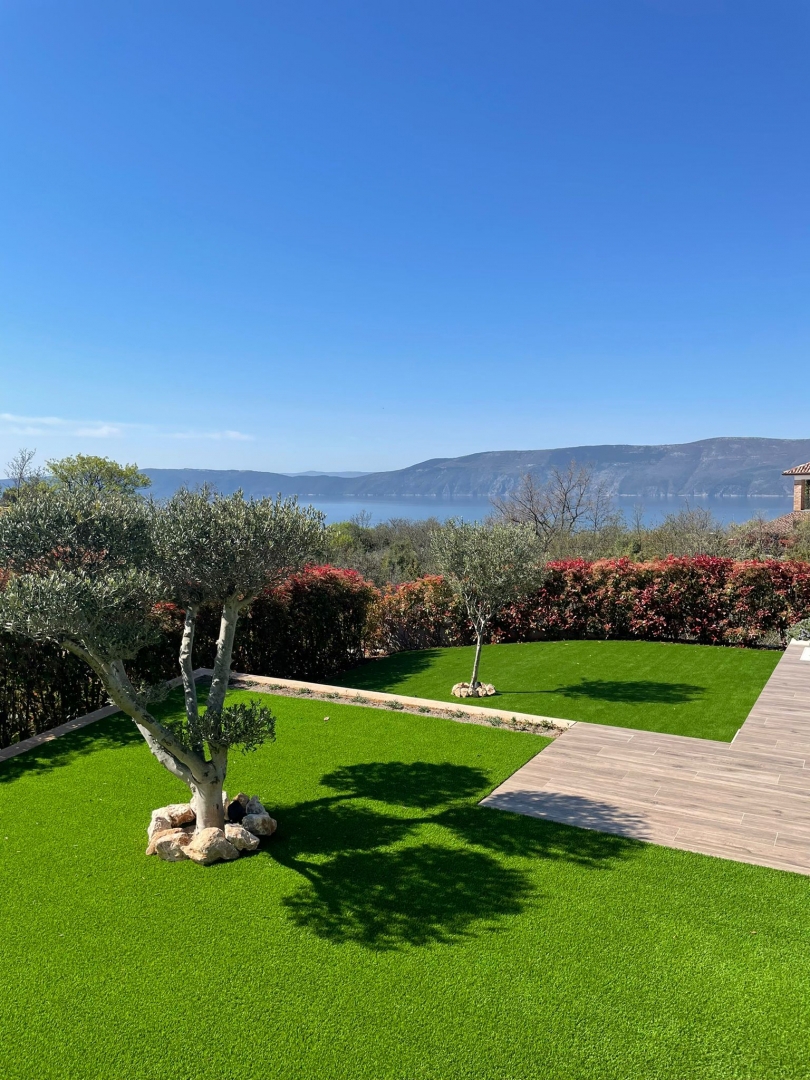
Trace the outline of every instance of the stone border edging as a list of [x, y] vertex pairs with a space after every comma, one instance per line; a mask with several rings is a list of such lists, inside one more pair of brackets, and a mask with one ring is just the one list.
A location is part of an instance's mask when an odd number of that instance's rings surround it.
[[[283, 696], [307, 696], [307, 692], [329, 699], [338, 699], [344, 703], [369, 707], [398, 705], [405, 709], [441, 714], [442, 718], [469, 720], [481, 722], [494, 721], [505, 723], [515, 722], [532, 725], [540, 729], [538, 733], [553, 731], [560, 733], [575, 725], [575, 721], [463, 704], [459, 704], [374, 691], [364, 691], [304, 681], [249, 675], [231, 672], [231, 681], [238, 680], [246, 690], [251, 685], [267, 687], [267, 693], [275, 689]], [[109, 705], [0, 750], [0, 763], [121, 711], [116, 706]], [[195, 679], [212, 676], [213, 668], [199, 668], [194, 671]], [[182, 685], [182, 677], [175, 677], [166, 684], [172, 688]]]
[[[439, 712], [446, 718], [456, 719], [465, 716], [474, 719], [507, 723], [514, 721], [561, 733], [574, 725], [576, 721], [472, 705], [379, 692], [362, 690], [304, 681], [241, 674], [233, 672], [230, 678], [248, 686], [252, 684], [277, 689], [283, 694], [286, 689], [290, 696], [298, 696], [302, 691], [356, 705], [399, 705], [405, 708]], [[212, 674], [211, 669], [200, 669], [200, 674]]]
[[107, 706], [88, 714], [74, 719], [47, 731], [20, 741], [0, 750], [0, 762], [7, 760], [59, 737], [72, 732], [99, 720], [110, 716], [120, 711], [117, 706]]
[[[121, 711], [116, 705], [110, 705], [76, 718], [63, 724], [0, 750], [0, 763], [49, 742], [61, 736], [82, 728], [90, 724], [113, 715]], [[182, 684], [182, 676], [168, 680], [167, 685], [172, 688]], [[194, 672], [195, 678], [211, 674], [211, 669], [196, 669]]]

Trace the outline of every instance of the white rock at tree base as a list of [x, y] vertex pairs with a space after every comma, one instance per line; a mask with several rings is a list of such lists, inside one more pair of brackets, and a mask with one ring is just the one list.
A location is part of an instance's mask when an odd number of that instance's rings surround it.
[[254, 815], [267, 814], [267, 810], [257, 797], [255, 795], [249, 799], [245, 805], [246, 812], [250, 815]]
[[253, 851], [259, 846], [259, 837], [249, 831], [241, 825], [229, 823], [225, 825], [225, 835], [229, 842], [239, 851]]
[[[193, 839], [193, 832], [187, 829], [178, 828], [164, 832], [154, 838], [150, 846], [163, 861], [179, 861], [187, 859], [186, 849]], [[146, 854], [150, 854], [149, 847]]]
[[481, 683], [475, 688], [471, 687], [469, 683], [463, 682], [454, 685], [451, 691], [452, 695], [459, 698], [478, 697], [486, 697], [495, 695], [497, 692], [493, 684], [485, 684]]
[[162, 837], [171, 833], [182, 831], [173, 829], [168, 826], [153, 832], [146, 849], [145, 854], [149, 856], [156, 854], [156, 842]]
[[146, 830], [150, 841], [157, 832], [175, 828], [194, 821], [196, 816], [189, 802], [181, 804], [171, 804], [157, 809], [152, 812], [150, 824]]
[[150, 842], [157, 836], [162, 833], [172, 829], [173, 827], [169, 819], [158, 815], [156, 810], [152, 815], [147, 831], [148, 838]]
[[208, 865], [221, 860], [232, 860], [239, 857], [239, 852], [234, 845], [230, 843], [223, 830], [216, 828], [208, 828], [202, 830], [194, 835], [191, 841], [185, 848], [185, 853], [188, 858], [202, 865]]
[[244, 828], [256, 836], [270, 836], [276, 831], [277, 823], [266, 811], [262, 813], [250, 813], [245, 816], [241, 824]]
[[246, 794], [242, 792], [239, 792], [236, 797], [234, 801], [238, 802], [243, 808], [247, 809], [248, 804], [251, 798]]

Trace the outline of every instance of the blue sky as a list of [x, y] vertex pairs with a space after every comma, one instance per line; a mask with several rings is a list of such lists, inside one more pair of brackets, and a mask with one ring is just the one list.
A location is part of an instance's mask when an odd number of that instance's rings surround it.
[[41, 458], [83, 450], [148, 465], [274, 469], [392, 469], [434, 456], [598, 442], [674, 442], [718, 435], [808, 436], [803, 376], [810, 342], [808, 5], [802, 0], [419, 0], [171, 1], [6, 0], [0, 7], [0, 463], [22, 444], [37, 447]]

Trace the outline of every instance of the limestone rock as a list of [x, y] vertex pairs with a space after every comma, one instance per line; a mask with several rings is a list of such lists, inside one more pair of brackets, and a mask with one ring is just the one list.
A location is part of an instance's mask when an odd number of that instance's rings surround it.
[[169, 834], [181, 831], [182, 830], [176, 830], [166, 827], [153, 832], [148, 844], [145, 854], [149, 856], [156, 854], [156, 843], [160, 838]]
[[469, 683], [463, 682], [454, 685], [451, 691], [453, 696], [461, 698], [476, 697], [481, 698], [495, 695], [497, 692], [493, 684], [486, 684], [480, 683], [475, 687], [471, 687]]
[[151, 818], [150, 823], [147, 829], [148, 838], [150, 842], [157, 836], [162, 833], [171, 830], [173, 826], [167, 817], [160, 816], [159, 811], [153, 811]]
[[192, 823], [185, 826], [161, 830], [154, 833], [147, 847], [145, 854], [149, 856], [157, 853], [157, 844], [160, 839], [166, 836], [175, 836], [182, 833], [186, 838], [185, 843], [193, 837], [194, 829], [194, 824]]
[[242, 822], [243, 828], [258, 837], [265, 836], [270, 836], [276, 831], [277, 823], [267, 812], [262, 813], [251, 813], [246, 815]]
[[194, 821], [196, 816], [189, 802], [181, 804], [171, 804], [157, 809], [152, 812], [150, 824], [147, 831], [150, 842], [157, 832], [173, 829]]
[[228, 841], [239, 851], [253, 851], [259, 846], [259, 837], [250, 832], [240, 824], [225, 824], [225, 835]]
[[239, 803], [243, 808], [247, 809], [248, 803], [250, 799], [248, 795], [242, 792], [237, 794], [235, 801]]
[[266, 814], [267, 810], [257, 797], [253, 796], [248, 801], [246, 805], [246, 813], [252, 815]]
[[239, 857], [239, 852], [236, 848], [227, 838], [223, 830], [215, 828], [208, 828], [202, 830], [194, 835], [191, 841], [185, 848], [186, 856], [201, 865], [208, 865], [221, 860], [232, 860]]
[[154, 839], [149, 847], [154, 847], [154, 853], [166, 861], [178, 861], [188, 859], [186, 849], [193, 839], [193, 834], [190, 830], [179, 828], [164, 832]]

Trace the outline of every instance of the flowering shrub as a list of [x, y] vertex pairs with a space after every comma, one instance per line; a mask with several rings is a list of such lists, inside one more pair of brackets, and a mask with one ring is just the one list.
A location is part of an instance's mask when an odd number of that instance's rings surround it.
[[372, 651], [385, 653], [466, 644], [473, 640], [472, 632], [462, 607], [450, 588], [440, 576], [427, 576], [398, 586], [389, 586], [379, 595], [369, 614], [368, 645]]
[[[784, 640], [788, 626], [810, 613], [810, 563], [783, 561], [735, 561], [724, 557], [671, 557], [653, 562], [637, 563], [625, 558], [589, 562], [579, 559], [548, 564], [542, 587], [519, 603], [504, 609], [492, 625], [490, 640], [498, 642], [569, 638], [629, 638], [721, 644], [753, 645], [765, 641]], [[379, 603], [385, 633], [375, 635], [378, 646], [389, 651], [468, 642], [469, 628], [437, 578], [387, 590]]]
[[[325, 566], [312, 566], [291, 576], [279, 586], [266, 590], [239, 619], [233, 657], [233, 670], [242, 673], [317, 680], [346, 669], [362, 659], [368, 611], [378, 591], [356, 571]], [[211, 666], [219, 625], [219, 612], [203, 612], [199, 620], [199, 635], [195, 650], [195, 666]]]

